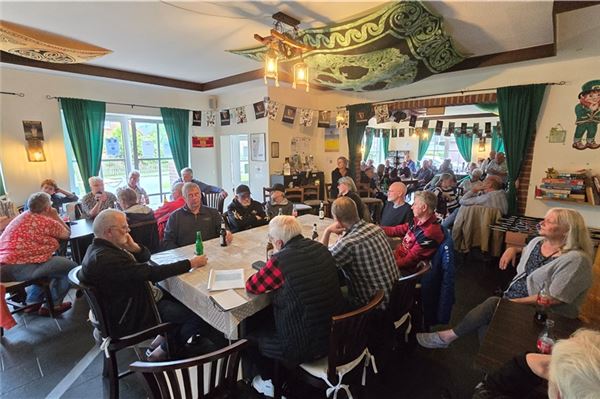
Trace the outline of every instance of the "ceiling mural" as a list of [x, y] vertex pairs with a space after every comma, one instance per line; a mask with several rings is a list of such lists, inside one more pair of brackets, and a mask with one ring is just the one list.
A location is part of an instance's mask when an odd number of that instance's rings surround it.
[[[352, 91], [367, 91], [388, 89], [412, 83], [433, 74], [443, 72], [462, 61], [466, 58], [453, 46], [451, 38], [443, 29], [442, 18], [432, 13], [421, 2], [407, 1], [391, 3], [366, 16], [341, 24], [330, 26], [303, 30], [298, 33], [298, 39], [311, 49], [303, 54], [303, 59], [310, 68], [311, 82], [334, 89]], [[230, 52], [263, 62], [267, 46], [231, 51]], [[283, 65], [291, 65], [298, 57], [286, 61]]]

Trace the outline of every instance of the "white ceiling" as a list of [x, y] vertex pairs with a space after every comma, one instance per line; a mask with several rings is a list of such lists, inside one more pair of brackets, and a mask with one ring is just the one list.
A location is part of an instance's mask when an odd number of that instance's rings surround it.
[[[40, 2], [17, 2], [1, 1], [0, 14], [2, 19], [70, 37], [112, 50], [111, 54], [90, 62], [94, 65], [197, 82], [206, 82], [261, 68], [257, 62], [229, 53], [224, 50], [257, 46], [252, 34], [267, 35], [272, 23], [271, 15], [280, 10], [302, 21], [301, 28], [316, 27], [344, 21], [368, 12], [384, 2], [316, 2], [308, 1], [230, 2], [172, 1], [121, 2], [91, 1], [67, 2], [44, 1]], [[489, 54], [552, 43], [552, 1], [507, 2], [503, 1], [440, 1], [426, 3], [431, 10], [444, 16], [445, 27], [453, 37], [458, 48], [470, 56]]]

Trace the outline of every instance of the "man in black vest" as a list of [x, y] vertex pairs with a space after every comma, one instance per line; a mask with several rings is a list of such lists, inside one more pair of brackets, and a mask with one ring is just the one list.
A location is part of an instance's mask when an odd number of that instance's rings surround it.
[[248, 339], [255, 344], [246, 354], [261, 372], [253, 379], [253, 385], [260, 393], [273, 397], [273, 386], [270, 380], [274, 358], [288, 366], [293, 367], [301, 363], [318, 359], [327, 355], [331, 320], [332, 316], [341, 313], [343, 304], [334, 258], [326, 247], [317, 241], [312, 241], [302, 236], [302, 228], [293, 216], [276, 216], [269, 224], [269, 240], [273, 244], [275, 252], [264, 267], [249, 279], [246, 284], [246, 290], [254, 294], [261, 294], [272, 290], [272, 314], [269, 322], [262, 325], [260, 329], [249, 334]]

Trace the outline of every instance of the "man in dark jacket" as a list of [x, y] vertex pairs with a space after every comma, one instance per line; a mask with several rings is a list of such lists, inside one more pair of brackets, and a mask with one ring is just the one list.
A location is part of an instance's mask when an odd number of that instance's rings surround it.
[[[148, 249], [135, 243], [130, 235], [125, 213], [110, 209], [100, 212], [94, 221], [93, 228], [95, 237], [82, 262], [82, 268], [78, 277], [84, 283], [95, 287], [98, 291], [99, 299], [108, 311], [108, 321], [117, 337], [125, 336], [146, 329], [155, 325], [154, 311], [147, 294], [147, 282], [157, 282], [169, 277], [181, 274], [205, 265], [207, 261], [206, 256], [195, 256], [188, 260], [182, 260], [168, 265], [156, 266], [149, 266], [150, 253]], [[175, 343], [182, 347], [190, 337], [197, 334], [208, 326], [197, 315], [163, 291], [156, 289], [155, 294], [156, 306], [163, 321], [175, 323], [178, 327]], [[164, 345], [156, 347], [150, 358], [158, 361], [166, 356]]]
[[241, 184], [236, 189], [236, 195], [232, 202], [228, 205], [227, 215], [229, 226], [232, 232], [238, 232], [267, 224], [266, 214], [261, 203], [252, 199], [249, 186]]
[[284, 365], [294, 366], [304, 362], [316, 360], [327, 355], [330, 330], [331, 317], [341, 312], [343, 304], [334, 259], [326, 247], [318, 242], [302, 237], [302, 228], [294, 217], [281, 215], [274, 218], [269, 224], [269, 236], [276, 252], [261, 270], [247, 280], [246, 287], [247, 291], [256, 294], [272, 291], [272, 316], [268, 323], [262, 324], [258, 331], [251, 332], [249, 338], [257, 345], [249, 350], [248, 354], [259, 368], [260, 374], [255, 377], [253, 385], [258, 391], [269, 396], [273, 396], [273, 386], [270, 380], [270, 375], [273, 359], [279, 359]]

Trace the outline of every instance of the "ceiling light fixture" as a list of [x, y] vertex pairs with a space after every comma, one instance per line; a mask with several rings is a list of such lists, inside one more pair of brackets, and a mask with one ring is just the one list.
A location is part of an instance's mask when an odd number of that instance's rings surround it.
[[299, 39], [300, 32], [298, 28], [300, 21], [281, 12], [278, 12], [272, 16], [275, 21], [273, 29], [270, 30], [271, 35], [265, 38], [255, 33], [254, 38], [269, 48], [265, 56], [264, 79], [266, 85], [269, 79], [274, 79], [276, 88], [279, 86], [279, 61], [291, 60], [300, 56], [300, 61], [293, 65], [293, 82], [292, 87], [295, 88], [299, 85], [305, 85], [307, 93], [309, 90], [309, 73], [308, 66], [303, 60], [302, 56], [304, 52], [311, 50], [309, 46], [304, 45]]

